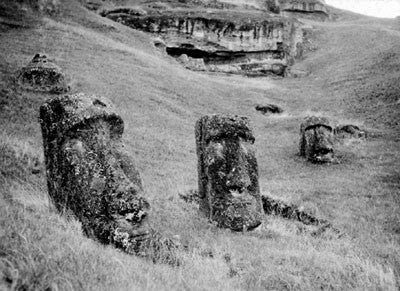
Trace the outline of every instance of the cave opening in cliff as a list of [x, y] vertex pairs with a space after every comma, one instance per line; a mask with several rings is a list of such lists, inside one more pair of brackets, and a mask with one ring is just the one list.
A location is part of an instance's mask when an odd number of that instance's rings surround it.
[[166, 47], [166, 52], [171, 56], [177, 58], [182, 55], [186, 55], [191, 58], [196, 59], [203, 59], [205, 64], [212, 64], [216, 65], [221, 64], [244, 63], [248, 63], [252, 61], [258, 61], [260, 62], [270, 60], [285, 60], [285, 55], [284, 51], [280, 49], [276, 50], [252, 51], [208, 51], [199, 49], [194, 46], [190, 44], [183, 44], [178, 47]]

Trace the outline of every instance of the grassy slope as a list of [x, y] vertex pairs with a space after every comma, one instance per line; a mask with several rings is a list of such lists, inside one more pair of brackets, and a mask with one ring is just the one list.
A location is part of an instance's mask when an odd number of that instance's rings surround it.
[[[369, 95], [375, 84], [397, 77], [395, 63], [399, 58], [400, 35], [390, 23], [374, 20], [356, 20], [333, 23], [315, 23], [318, 49], [297, 66], [311, 70], [310, 76], [302, 79], [272, 79], [204, 74], [184, 70], [176, 62], [154, 48], [148, 36], [111, 22], [86, 11], [73, 1], [64, 1], [64, 11], [59, 20], [45, 19], [41, 24], [25, 29], [11, 29], [0, 34], [0, 82], [1, 125], [0, 160], [1, 164], [0, 243], [0, 268], [4, 287], [36, 289], [133, 289], [252, 289], [288, 289], [307, 290], [326, 289], [391, 290], [399, 286], [400, 255], [399, 250], [399, 177], [398, 100], [387, 100], [387, 94]], [[178, 268], [152, 264], [91, 241], [83, 236], [76, 221], [59, 216], [48, 207], [44, 172], [31, 176], [30, 171], [37, 160], [42, 160], [41, 136], [37, 118], [38, 107], [50, 95], [21, 92], [10, 87], [8, 76], [26, 63], [38, 51], [51, 55], [71, 78], [74, 90], [104, 95], [115, 102], [126, 122], [125, 143], [142, 174], [147, 194], [153, 206], [152, 223], [168, 235], [177, 234], [202, 250], [211, 249], [215, 258], [203, 258], [196, 253], [184, 254], [184, 265]], [[177, 194], [197, 187], [194, 123], [199, 116], [208, 113], [234, 113], [249, 116], [254, 123], [262, 192], [302, 205], [311, 212], [328, 219], [348, 234], [340, 239], [327, 235], [316, 239], [295, 224], [267, 216], [264, 228], [257, 233], [239, 234], [217, 229], [208, 223], [194, 206], [183, 204]], [[360, 124], [376, 133], [366, 141], [348, 140], [337, 148], [343, 162], [337, 165], [323, 166], [310, 165], [297, 157], [298, 131], [300, 120], [311, 112], [328, 115], [339, 121]], [[254, 105], [265, 101], [284, 106], [286, 113], [279, 117], [264, 117], [255, 112]], [[231, 263], [226, 263], [223, 256], [230, 253]]]

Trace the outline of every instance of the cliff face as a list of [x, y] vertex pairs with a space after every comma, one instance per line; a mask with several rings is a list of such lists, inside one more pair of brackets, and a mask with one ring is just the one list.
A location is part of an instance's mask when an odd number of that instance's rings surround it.
[[327, 15], [329, 13], [328, 12], [325, 5], [322, 1], [316, 0], [280, 0], [280, 7], [281, 11], [293, 12], [310, 13], [323, 13]]
[[168, 2], [132, 8], [125, 7], [102, 11], [101, 15], [130, 27], [156, 35], [159, 39], [158, 44], [164, 47], [168, 54], [177, 58], [186, 67], [193, 70], [202, 70], [253, 75], [275, 74], [284, 76], [295, 59], [301, 52], [302, 34], [301, 23], [292, 18], [287, 18], [269, 11], [257, 9], [243, 9], [224, 6], [220, 9], [217, 1], [212, 5], [208, 2], [207, 6], [191, 6], [177, 7], [177, 1], [173, 5]]

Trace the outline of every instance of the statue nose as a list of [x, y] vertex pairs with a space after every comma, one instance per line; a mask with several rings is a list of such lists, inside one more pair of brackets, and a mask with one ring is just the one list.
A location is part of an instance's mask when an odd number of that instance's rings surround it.
[[226, 186], [231, 190], [241, 192], [251, 184], [250, 178], [246, 170], [246, 169], [245, 165], [237, 165], [233, 167], [232, 168], [227, 175]]

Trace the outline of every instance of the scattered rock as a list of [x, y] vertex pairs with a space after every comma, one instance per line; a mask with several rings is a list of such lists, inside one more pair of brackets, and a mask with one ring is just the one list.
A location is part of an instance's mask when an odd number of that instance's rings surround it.
[[199, 188], [200, 208], [211, 220], [216, 222], [218, 226], [238, 231], [254, 229], [261, 224], [263, 214], [258, 179], [258, 167], [253, 146], [255, 139], [247, 117], [216, 115], [207, 115], [198, 120], [195, 127], [198, 162]]
[[182, 54], [181, 56], [177, 58], [180, 63], [181, 63], [188, 69], [196, 71], [205, 71], [206, 69], [206, 67], [203, 59], [201, 58], [194, 58], [188, 57], [186, 54]]
[[306, 71], [295, 69], [291, 68], [290, 72], [288, 72], [288, 74], [290, 77], [297, 78], [302, 78], [308, 76], [308, 72]]
[[84, 0], [83, 3], [83, 4], [88, 10], [95, 11], [96, 11], [105, 3], [101, 0]]
[[357, 126], [355, 125], [348, 124], [346, 125], [339, 125], [335, 128], [334, 132], [336, 136], [344, 138], [348, 137], [361, 138], [365, 138], [366, 136], [366, 132], [362, 130]]
[[67, 92], [71, 89], [67, 84], [64, 74], [58, 66], [48, 59], [46, 55], [36, 54], [29, 64], [25, 67], [21, 69], [17, 77], [17, 81], [20, 86], [25, 89], [35, 91], [55, 93], [62, 93]]
[[301, 125], [300, 132], [300, 155], [305, 157], [309, 160], [313, 162], [334, 162], [333, 132], [333, 128], [328, 119], [324, 117], [311, 116], [306, 118]]
[[256, 110], [261, 112], [262, 114], [266, 114], [270, 113], [275, 114], [279, 114], [283, 112], [283, 109], [276, 105], [271, 104], [268, 104], [264, 105], [257, 105], [255, 108]]
[[173, 249], [175, 244], [171, 240], [163, 238], [156, 232], [146, 226], [149, 204], [143, 196], [142, 182], [139, 173], [128, 155], [122, 151], [122, 143], [121, 139], [124, 128], [123, 120], [116, 112], [111, 102], [106, 98], [81, 94], [62, 96], [49, 100], [40, 107], [40, 121], [43, 135], [49, 195], [56, 208], [62, 213], [69, 210], [81, 221], [83, 230], [86, 235], [106, 244], [111, 243], [129, 253], [151, 258], [156, 261], [167, 261], [172, 264], [177, 263], [169, 250]]
[[155, 47], [159, 48], [160, 49], [165, 49], [166, 45], [164, 41], [161, 38], [157, 37], [155, 38], [154, 38], [153, 42]]
[[329, 221], [319, 219], [308, 213], [300, 210], [297, 206], [284, 203], [283, 201], [276, 200], [268, 196], [262, 195], [262, 200], [264, 212], [268, 215], [273, 215], [280, 216], [284, 218], [298, 221], [304, 224], [309, 225], [321, 226], [330, 225]]

